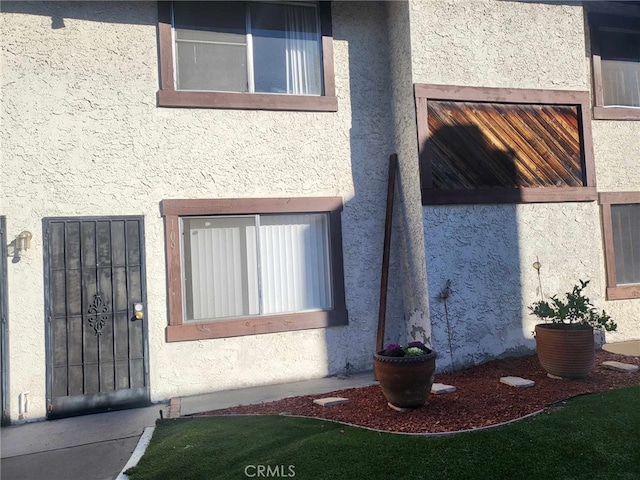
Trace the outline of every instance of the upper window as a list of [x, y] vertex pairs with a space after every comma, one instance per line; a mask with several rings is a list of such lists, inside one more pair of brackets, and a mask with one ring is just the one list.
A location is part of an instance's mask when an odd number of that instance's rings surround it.
[[590, 201], [596, 200], [595, 178], [591, 140], [588, 92], [487, 88], [416, 84], [415, 90], [423, 204], [523, 203], [534, 202]]
[[335, 111], [337, 107], [333, 79], [332, 40], [330, 30], [330, 13], [328, 4], [303, 2], [291, 3], [235, 2], [184, 2], [159, 2], [159, 19], [161, 82], [158, 98], [160, 106], [179, 106], [290, 110], [322, 110]]
[[599, 199], [602, 210], [603, 234], [605, 246], [605, 255], [607, 278], [607, 298], [611, 300], [615, 299], [640, 298], [640, 192], [621, 192], [619, 193], [599, 193]]
[[640, 119], [640, 17], [619, 17], [607, 15], [591, 14], [589, 17], [593, 71], [594, 95], [594, 119]]
[[341, 200], [333, 198], [297, 199], [211, 200], [163, 200], [162, 206], [168, 237], [167, 245], [170, 322], [166, 335], [169, 341], [200, 339], [322, 327], [344, 324], [346, 320], [342, 266], [340, 216]]

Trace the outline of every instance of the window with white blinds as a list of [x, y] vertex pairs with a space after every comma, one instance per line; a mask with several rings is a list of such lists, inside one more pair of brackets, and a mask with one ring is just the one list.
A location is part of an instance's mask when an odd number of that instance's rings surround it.
[[611, 205], [611, 214], [616, 276], [618, 285], [640, 284], [640, 204]]
[[606, 292], [608, 300], [635, 299], [640, 298], [640, 192], [628, 192], [600, 192], [598, 196], [601, 207], [607, 288]]
[[625, 15], [621, 9], [619, 15], [612, 15], [595, 12], [588, 13], [589, 25], [589, 34], [591, 42], [591, 54], [593, 89], [593, 115], [594, 119], [619, 120], [640, 120], [640, 16], [630, 9]]
[[186, 321], [195, 321], [332, 309], [331, 270], [328, 213], [306, 213], [302, 214], [275, 214], [197, 217], [182, 217], [183, 296]]
[[640, 107], [640, 31], [619, 31], [607, 29], [600, 29], [600, 46], [604, 100], [604, 106], [623, 106]]

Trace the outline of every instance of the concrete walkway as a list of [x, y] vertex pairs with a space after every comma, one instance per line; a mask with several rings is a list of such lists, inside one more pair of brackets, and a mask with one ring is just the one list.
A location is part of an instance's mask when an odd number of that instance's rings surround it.
[[112, 480], [117, 477], [131, 456], [146, 427], [154, 427], [162, 409], [165, 418], [204, 412], [239, 405], [265, 402], [295, 396], [327, 393], [333, 391], [375, 384], [372, 372], [346, 377], [333, 377], [283, 384], [212, 393], [172, 399], [169, 405], [159, 404], [143, 408], [16, 425], [2, 428], [0, 445], [1, 451], [0, 476], [2, 480]]
[[603, 345], [602, 349], [609, 352], [629, 356], [640, 356], [640, 340], [633, 340], [629, 341], [619, 342], [608, 344]]
[[377, 384], [373, 377], [373, 371], [346, 377], [330, 377], [290, 383], [247, 388], [185, 397], [180, 398], [178, 403], [174, 398], [173, 404], [174, 408], [179, 406], [179, 410], [170, 416], [182, 416], [241, 405], [253, 404], [278, 400], [291, 397], [322, 394], [334, 391]]
[[166, 405], [154, 405], [149, 407], [68, 418], [50, 421], [42, 421], [5, 427], [1, 429], [1, 452], [0, 475], [3, 480], [112, 480], [117, 476], [132, 454], [145, 427], [154, 426], [161, 409], [166, 412]]

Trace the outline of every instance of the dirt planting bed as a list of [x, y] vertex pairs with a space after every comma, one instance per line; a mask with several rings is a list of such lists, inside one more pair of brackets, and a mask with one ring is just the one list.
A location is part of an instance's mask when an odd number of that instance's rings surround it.
[[[640, 366], [640, 357], [622, 356], [599, 350], [596, 354], [596, 367], [588, 378], [577, 380], [551, 379], [541, 367], [535, 355], [531, 356], [498, 360], [450, 374], [436, 374], [436, 382], [452, 385], [458, 389], [455, 393], [440, 395], [430, 395], [429, 404], [408, 412], [398, 412], [389, 408], [379, 386], [374, 386], [337, 391], [329, 394], [295, 397], [256, 405], [246, 405], [204, 413], [199, 415], [254, 414], [286, 414], [322, 418], [387, 431], [413, 433], [438, 433], [480, 428], [513, 420], [541, 410], [549, 410], [556, 403], [578, 395], [608, 390], [625, 386], [640, 385], [640, 373], [621, 373], [603, 368], [600, 364], [608, 359]], [[515, 388], [503, 384], [499, 381], [502, 376], [517, 376], [535, 381], [535, 386], [528, 388]], [[314, 404], [312, 400], [329, 396], [347, 397], [350, 403], [331, 407], [323, 407]]]

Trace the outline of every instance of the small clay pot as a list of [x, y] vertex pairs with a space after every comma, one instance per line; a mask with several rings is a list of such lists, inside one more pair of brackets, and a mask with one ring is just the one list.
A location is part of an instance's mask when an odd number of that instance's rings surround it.
[[434, 381], [436, 353], [432, 351], [426, 355], [406, 357], [390, 357], [382, 355], [382, 350], [374, 354], [374, 369], [376, 377], [388, 402], [397, 408], [415, 408], [426, 404]]

